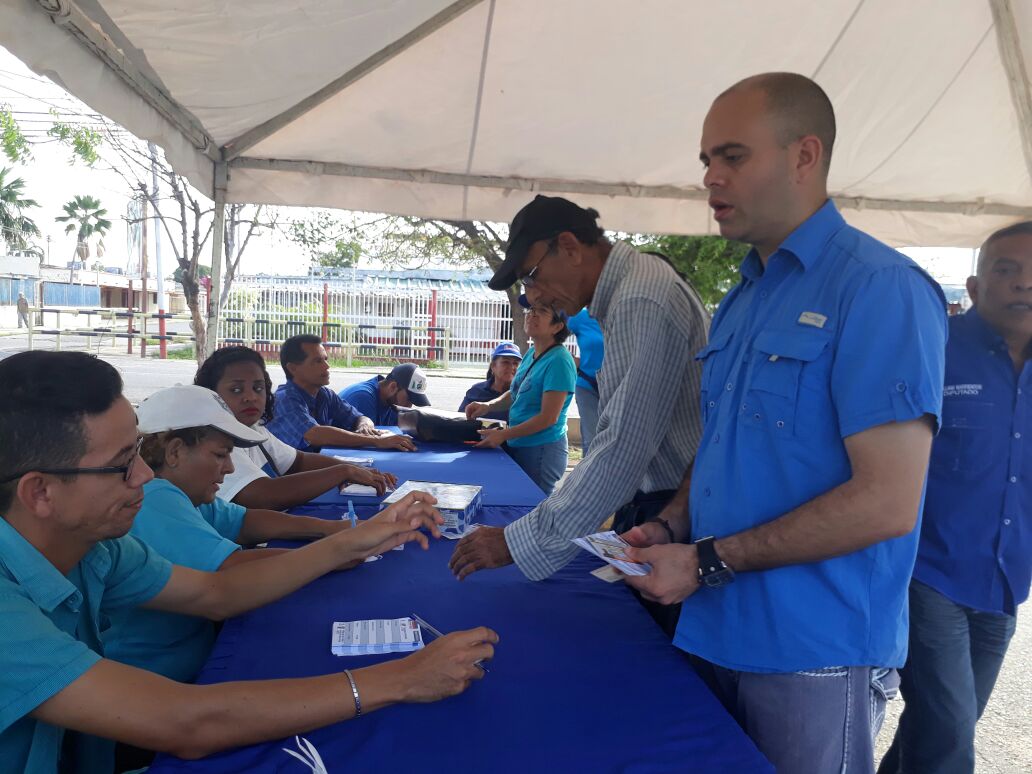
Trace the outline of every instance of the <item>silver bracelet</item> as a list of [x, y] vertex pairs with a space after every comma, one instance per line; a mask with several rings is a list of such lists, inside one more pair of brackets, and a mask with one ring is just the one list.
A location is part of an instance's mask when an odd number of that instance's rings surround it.
[[354, 717], [359, 717], [362, 713], [362, 707], [356, 683], [350, 670], [344, 670], [344, 673], [350, 684], [354, 700], [356, 712]]

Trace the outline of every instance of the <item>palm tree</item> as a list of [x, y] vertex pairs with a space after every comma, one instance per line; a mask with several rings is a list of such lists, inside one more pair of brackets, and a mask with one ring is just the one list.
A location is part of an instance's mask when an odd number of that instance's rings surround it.
[[36, 201], [23, 197], [25, 181], [19, 177], [8, 177], [12, 170], [4, 167], [0, 172], [0, 227], [3, 239], [11, 249], [27, 250], [30, 246], [28, 237], [40, 236], [40, 232], [34, 221], [23, 213], [23, 211], [40, 206]]
[[106, 209], [102, 208], [99, 200], [91, 196], [78, 195], [63, 206], [64, 215], [55, 217], [55, 221], [66, 223], [65, 234], [77, 231], [77, 242], [73, 257], [69, 280], [70, 283], [74, 276], [75, 259], [81, 260], [84, 265], [90, 256], [89, 238], [98, 236], [98, 254], [103, 255], [103, 238], [113, 223], [104, 217], [107, 213]]

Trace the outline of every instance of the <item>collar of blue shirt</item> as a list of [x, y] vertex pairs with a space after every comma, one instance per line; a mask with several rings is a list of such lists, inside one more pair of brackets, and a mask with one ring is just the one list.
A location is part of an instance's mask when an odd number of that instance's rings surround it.
[[289, 380], [282, 385], [283, 391], [292, 392], [298, 396], [308, 405], [310, 409], [316, 407], [320, 397], [323, 397], [323, 392], [328, 390], [329, 388], [321, 386], [315, 396], [313, 396], [294, 382], [293, 380]]
[[[813, 214], [793, 231], [783, 242], [775, 253], [784, 252], [796, 257], [804, 270], [813, 266], [823, 253], [826, 246], [833, 236], [846, 225], [833, 201], [829, 199]], [[757, 280], [764, 272], [762, 263], [755, 248], [749, 251], [740, 268], [741, 274], [748, 280]]]
[[[4, 519], [0, 517], [0, 561], [11, 576], [34, 602], [45, 612], [49, 613], [67, 600], [74, 610], [82, 603], [82, 594], [70, 580], [66, 577], [16, 530]], [[99, 548], [94, 545], [83, 561], [103, 561], [106, 557], [106, 551], [103, 557], [95, 556]]]

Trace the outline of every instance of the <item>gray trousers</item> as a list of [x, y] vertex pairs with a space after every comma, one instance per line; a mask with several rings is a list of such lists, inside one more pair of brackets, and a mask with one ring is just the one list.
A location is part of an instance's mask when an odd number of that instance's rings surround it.
[[837, 667], [785, 674], [762, 674], [730, 670], [692, 656], [691, 661], [699, 674], [760, 750], [774, 766], [778, 774], [874, 774], [874, 741], [884, 719], [886, 701], [896, 695], [899, 680], [895, 670], [860, 667]]

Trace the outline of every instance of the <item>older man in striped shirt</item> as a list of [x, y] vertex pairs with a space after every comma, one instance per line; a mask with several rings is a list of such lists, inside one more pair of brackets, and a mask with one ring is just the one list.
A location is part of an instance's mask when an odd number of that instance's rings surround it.
[[709, 317], [697, 295], [660, 256], [640, 253], [623, 242], [610, 243], [597, 223], [598, 213], [562, 198], [538, 196], [517, 214], [510, 227], [506, 259], [488, 285], [499, 291], [519, 281], [541, 301], [574, 315], [586, 306], [602, 327], [607, 357], [599, 374], [600, 418], [589, 456], [574, 469], [554, 493], [530, 513], [503, 529], [483, 527], [459, 542], [449, 565], [459, 580], [478, 570], [516, 564], [529, 579], [543, 580], [564, 566], [578, 551], [570, 539], [592, 533], [616, 510], [636, 512], [624, 529], [645, 518], [661, 518], [672, 509], [684, 508], [684, 501], [670, 501], [689, 472], [702, 433], [699, 399], [701, 368], [692, 356], [705, 345]]

